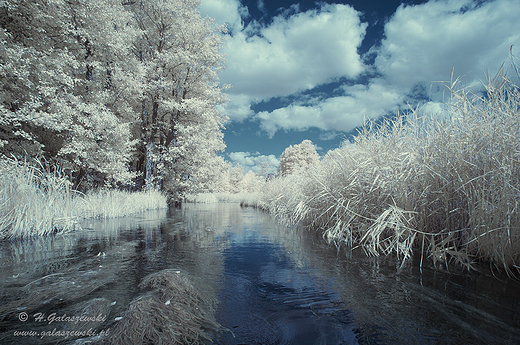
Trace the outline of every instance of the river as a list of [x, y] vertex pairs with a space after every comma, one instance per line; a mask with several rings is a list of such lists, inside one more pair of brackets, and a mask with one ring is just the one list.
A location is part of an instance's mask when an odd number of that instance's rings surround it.
[[179, 209], [156, 211], [116, 220], [84, 220], [83, 231], [25, 241], [3, 242], [0, 246], [1, 271], [0, 344], [86, 344], [87, 340], [77, 340], [65, 332], [50, 334], [51, 330], [77, 330], [82, 324], [69, 318], [89, 308], [105, 318], [93, 322], [98, 333], [110, 328], [124, 315], [130, 303], [144, 292], [138, 285], [149, 274], [169, 269], [184, 274], [216, 301], [214, 315], [223, 330], [210, 336], [216, 344], [520, 344], [520, 283], [486, 267], [471, 272], [426, 266], [420, 269], [416, 261], [399, 268], [401, 262], [391, 258], [366, 257], [362, 252], [338, 249], [325, 243], [319, 235], [304, 229], [285, 227], [264, 212], [230, 203], [185, 204]]

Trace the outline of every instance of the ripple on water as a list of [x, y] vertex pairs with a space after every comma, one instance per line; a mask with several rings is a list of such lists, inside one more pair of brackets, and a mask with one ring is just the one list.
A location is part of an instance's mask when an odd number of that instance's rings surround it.
[[336, 295], [316, 287], [303, 286], [302, 288], [296, 288], [275, 282], [251, 281], [242, 275], [228, 276], [235, 288], [232, 292], [226, 293], [223, 302], [226, 306], [221, 317], [225, 322], [230, 331], [221, 335], [217, 343], [222, 344], [296, 344], [300, 345], [311, 344], [358, 344], [356, 337], [359, 333], [351, 312], [338, 300]]
[[279, 344], [358, 344], [354, 330], [356, 326], [350, 311], [343, 304], [338, 302], [335, 295], [317, 288], [307, 287], [300, 289], [292, 289], [282, 285], [277, 285], [264, 282], [260, 288], [265, 297], [271, 313], [266, 317], [279, 331]]

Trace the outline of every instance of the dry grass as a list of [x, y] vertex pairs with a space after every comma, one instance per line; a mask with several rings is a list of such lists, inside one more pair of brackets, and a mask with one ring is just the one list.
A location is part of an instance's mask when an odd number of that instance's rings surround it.
[[255, 192], [241, 192], [237, 193], [223, 192], [219, 192], [217, 193], [207, 193], [189, 194], [185, 196], [184, 202], [191, 203], [216, 203], [221, 202], [240, 203], [244, 200], [250, 200], [257, 199], [259, 193]]
[[14, 159], [0, 159], [0, 170], [2, 177], [0, 181], [0, 238], [5, 239], [20, 237], [28, 237], [36, 235], [44, 235], [54, 232], [72, 230], [78, 227], [76, 214], [74, 212], [77, 206], [76, 194], [71, 190], [70, 182], [58, 172], [51, 172], [40, 162], [33, 166], [27, 162], [20, 162]]
[[123, 217], [145, 211], [150, 210], [162, 209], [167, 208], [167, 197], [162, 193], [155, 190], [139, 192], [130, 192], [115, 190], [102, 190], [82, 196], [82, 203], [78, 206], [77, 213], [84, 218], [104, 218], [102, 219]]
[[435, 264], [455, 262], [471, 269], [474, 260], [485, 260], [510, 272], [519, 268], [520, 260], [520, 217], [518, 208], [520, 200], [520, 90], [502, 72], [488, 81], [485, 97], [473, 94], [466, 89], [457, 89], [457, 82], [448, 85], [453, 97], [444, 115], [426, 116], [418, 109], [406, 115], [400, 114], [393, 120], [388, 120], [377, 126], [368, 122], [353, 142], [328, 153], [316, 167], [302, 174], [271, 180], [263, 194], [260, 204], [285, 222], [303, 224], [320, 231], [329, 241], [354, 247], [361, 246], [370, 254], [396, 254], [404, 260], [417, 251], [421, 257], [421, 263], [428, 256]]
[[219, 202], [219, 198], [217, 197], [217, 193], [200, 193], [196, 194], [187, 194], [185, 197], [184, 202], [189, 203], [215, 203]]
[[220, 325], [214, 320], [214, 302], [198, 288], [194, 286], [188, 277], [179, 271], [168, 269], [146, 276], [140, 284], [141, 289], [147, 288], [153, 290], [134, 299], [123, 317], [112, 330], [106, 342], [112, 344], [203, 344], [212, 339], [208, 332], [220, 330]]
[[47, 235], [51, 233], [70, 231], [80, 229], [78, 222], [80, 218], [108, 218], [121, 217], [147, 210], [167, 208], [166, 196], [157, 191], [131, 193], [116, 190], [106, 191], [101, 191], [84, 195], [73, 190], [70, 181], [57, 170], [52, 171], [43, 162], [35, 160], [33, 164], [3, 157], [0, 161], [0, 173], [2, 177], [0, 181], [0, 239], [8, 239]]

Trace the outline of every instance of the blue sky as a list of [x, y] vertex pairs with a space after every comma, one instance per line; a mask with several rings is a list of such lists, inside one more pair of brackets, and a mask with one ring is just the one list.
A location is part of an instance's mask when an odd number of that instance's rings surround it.
[[508, 64], [511, 45], [514, 56], [520, 56], [520, 0], [473, 1], [463, 0], [443, 0], [435, 1], [357, 0], [332, 2], [255, 0], [201, 0], [200, 12], [215, 19], [217, 23], [227, 23], [230, 34], [224, 49], [227, 59], [227, 68], [220, 76], [220, 82], [233, 86], [227, 91], [230, 101], [223, 110], [230, 118], [225, 131], [226, 159], [254, 171], [266, 160], [274, 167], [285, 148], [307, 139], [312, 140], [321, 155], [337, 147], [361, 125], [364, 119], [375, 119], [420, 104], [425, 112], [437, 112], [447, 97], [446, 90], [440, 82], [449, 80], [453, 69], [454, 77], [463, 77], [463, 84], [477, 87], [486, 77], [486, 71], [495, 74], [504, 62]]

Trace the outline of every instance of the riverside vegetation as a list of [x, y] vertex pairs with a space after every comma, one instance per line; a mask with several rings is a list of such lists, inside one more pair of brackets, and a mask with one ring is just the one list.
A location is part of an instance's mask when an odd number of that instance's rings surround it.
[[268, 211], [287, 224], [300, 224], [322, 233], [329, 242], [354, 248], [361, 247], [369, 254], [395, 254], [404, 262], [416, 252], [421, 266], [428, 257], [434, 264], [448, 265], [451, 261], [471, 270], [476, 261], [485, 261], [511, 274], [520, 273], [520, 95], [519, 88], [502, 71], [493, 78], [488, 78], [485, 95], [474, 94], [463, 88], [457, 88], [457, 81], [450, 83], [451, 99], [442, 113], [431, 116], [423, 115], [418, 108], [407, 115], [400, 114], [392, 120], [384, 120], [378, 125], [367, 122], [353, 142], [329, 152], [318, 163], [307, 169], [268, 181], [259, 199], [242, 201], [244, 205], [256, 206]]
[[35, 161], [33, 165], [26, 161], [21, 162], [15, 159], [0, 159], [0, 173], [2, 177], [0, 181], [0, 239], [7, 239], [20, 238], [74, 230], [79, 228], [79, 220], [83, 218], [112, 218], [125, 216], [142, 211], [167, 207], [166, 196], [158, 191], [128, 192], [116, 190], [102, 190], [85, 194], [79, 192], [72, 189], [70, 181], [57, 170], [52, 172], [40, 161]]

